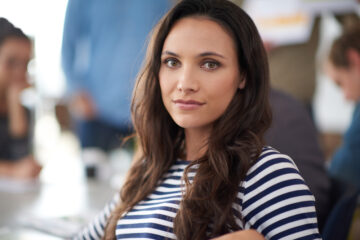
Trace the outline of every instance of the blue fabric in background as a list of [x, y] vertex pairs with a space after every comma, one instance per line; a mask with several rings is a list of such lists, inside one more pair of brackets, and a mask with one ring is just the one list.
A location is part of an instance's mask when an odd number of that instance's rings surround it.
[[343, 143], [341, 147], [337, 151], [334, 156], [330, 164], [329, 170], [331, 175], [332, 175], [348, 182], [360, 188], [360, 102], [358, 102], [355, 107], [352, 119], [350, 126], [346, 132], [343, 139]]

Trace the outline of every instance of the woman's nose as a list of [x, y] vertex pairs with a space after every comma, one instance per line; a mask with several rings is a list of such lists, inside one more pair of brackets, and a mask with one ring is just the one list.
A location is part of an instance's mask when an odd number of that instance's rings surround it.
[[199, 85], [197, 80], [197, 76], [196, 72], [192, 66], [184, 66], [179, 72], [178, 80], [177, 85], [177, 90], [182, 92], [184, 93], [195, 92], [199, 90]]

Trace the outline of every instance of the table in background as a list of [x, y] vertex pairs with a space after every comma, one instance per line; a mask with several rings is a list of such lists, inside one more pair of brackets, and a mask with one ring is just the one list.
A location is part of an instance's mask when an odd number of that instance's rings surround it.
[[38, 218], [43, 219], [53, 219], [67, 217], [88, 217], [95, 214], [100, 211], [109, 200], [111, 200], [116, 191], [110, 187], [108, 183], [94, 180], [85, 180], [72, 183], [67, 182], [63, 183], [43, 183], [39, 182], [34, 188], [23, 192], [8, 192], [0, 191], [0, 240], [7, 240], [62, 239], [42, 232], [35, 229], [24, 226], [24, 219]]

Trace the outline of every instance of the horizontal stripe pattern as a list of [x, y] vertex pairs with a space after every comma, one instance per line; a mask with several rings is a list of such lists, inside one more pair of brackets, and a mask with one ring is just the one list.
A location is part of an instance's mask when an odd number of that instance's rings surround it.
[[[129, 238], [134, 239], [176, 239], [176, 237], [173, 233], [173, 221], [179, 208], [179, 205], [182, 198], [182, 192], [184, 189], [184, 181], [181, 179], [184, 173], [184, 169], [187, 167], [189, 162], [178, 160], [168, 171], [153, 193], [150, 194], [147, 198], [140, 202], [122, 218], [118, 222], [116, 232], [117, 239]], [[191, 181], [195, 175], [195, 172], [189, 172], [189, 180]], [[131, 220], [129, 223], [129, 216]]]
[[[305, 183], [292, 159], [270, 147], [265, 147], [257, 162], [250, 168], [244, 181], [239, 184], [239, 191], [233, 206], [233, 212], [236, 222], [241, 229], [255, 229], [269, 239], [273, 240], [282, 239], [321, 239], [317, 226], [316, 214], [314, 204], [314, 198]], [[178, 160], [163, 177], [155, 191], [119, 219], [117, 224], [116, 233], [117, 239], [177, 239], [173, 232], [173, 220], [178, 210], [184, 188], [183, 173], [189, 162]], [[101, 239], [106, 221], [115, 205], [118, 197], [106, 206], [104, 210], [76, 239]], [[188, 176], [191, 182], [195, 175], [197, 166], [194, 166], [194, 171], [189, 172]]]
[[249, 169], [245, 181], [241, 184], [242, 188], [239, 192], [237, 198], [238, 204], [234, 205], [238, 212], [242, 213], [243, 219], [244, 229], [255, 229], [266, 237], [266, 239], [295, 239], [299, 238], [308, 239], [322, 239], [318, 231], [316, 214], [314, 204], [315, 199], [306, 185], [295, 164], [291, 158], [278, 152], [272, 148], [266, 146], [263, 151], [257, 162]]

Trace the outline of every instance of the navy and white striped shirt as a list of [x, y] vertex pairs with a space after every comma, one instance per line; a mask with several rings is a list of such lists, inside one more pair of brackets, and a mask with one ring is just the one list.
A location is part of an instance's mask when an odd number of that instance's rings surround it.
[[[292, 159], [267, 146], [255, 164], [250, 168], [244, 181], [240, 183], [239, 190], [236, 200], [233, 204], [234, 215], [238, 225], [243, 229], [255, 229], [267, 239], [321, 239], [318, 229], [314, 202], [314, 198], [305, 183]], [[189, 162], [178, 160], [165, 175], [154, 192], [128, 212], [117, 222], [116, 233], [117, 239], [177, 239], [173, 232], [173, 220], [177, 212], [182, 196], [182, 187], [184, 183], [182, 179], [183, 173]], [[101, 239], [107, 219], [119, 200], [118, 194], [105, 208], [101, 214], [74, 239]], [[190, 182], [196, 173], [196, 171], [189, 173]]]

